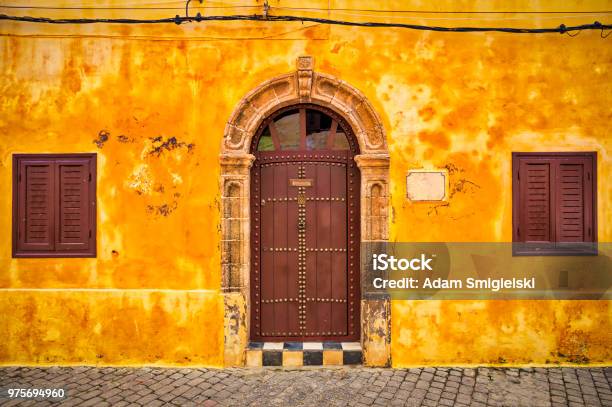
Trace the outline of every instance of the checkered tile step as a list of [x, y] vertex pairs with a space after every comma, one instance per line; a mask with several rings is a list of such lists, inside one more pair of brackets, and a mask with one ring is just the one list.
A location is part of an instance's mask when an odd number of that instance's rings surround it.
[[246, 355], [246, 364], [250, 367], [275, 366], [297, 367], [302, 366], [357, 365], [362, 363], [362, 351], [360, 343], [354, 342], [250, 342]]

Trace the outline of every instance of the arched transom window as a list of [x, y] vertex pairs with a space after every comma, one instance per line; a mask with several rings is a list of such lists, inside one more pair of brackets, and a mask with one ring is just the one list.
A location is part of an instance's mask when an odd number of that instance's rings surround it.
[[256, 151], [308, 150], [349, 150], [350, 148], [347, 136], [336, 120], [321, 111], [307, 108], [296, 108], [284, 112], [275, 117], [263, 130]]

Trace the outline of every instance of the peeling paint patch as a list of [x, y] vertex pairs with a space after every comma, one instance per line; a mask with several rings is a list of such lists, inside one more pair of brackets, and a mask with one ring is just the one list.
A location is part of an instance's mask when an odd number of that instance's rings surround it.
[[246, 302], [244, 296], [240, 293], [227, 293], [223, 296], [225, 305], [224, 314], [224, 358], [226, 366], [243, 366], [245, 353], [244, 349], [248, 341], [246, 320], [247, 312]]
[[187, 151], [190, 152], [195, 148], [195, 143], [186, 143], [182, 141], [178, 141], [176, 137], [170, 137], [164, 140], [163, 136], [159, 136], [151, 139], [152, 143], [152, 147], [148, 154], [149, 155], [154, 155], [157, 157], [161, 156], [165, 151], [171, 151], [180, 148], [187, 148]]
[[174, 200], [171, 204], [166, 203], [159, 205], [147, 205], [147, 212], [150, 214], [160, 215], [166, 217], [168, 216], [178, 208], [178, 202]]
[[362, 300], [362, 328], [364, 360], [364, 364], [368, 366], [390, 366], [390, 361], [391, 330], [390, 321], [390, 304], [388, 300], [380, 299], [375, 300]]
[[139, 195], [146, 194], [150, 194], [153, 188], [153, 177], [151, 173], [147, 164], [142, 164], [136, 167], [128, 179], [127, 184], [129, 188], [135, 190]]
[[181, 176], [177, 173], [171, 173], [173, 185], [176, 187], [178, 185], [183, 183], [183, 180]]
[[460, 178], [456, 180], [453, 179], [456, 174], [465, 172], [464, 170], [458, 167], [452, 163], [448, 163], [443, 167], [447, 169], [450, 177], [450, 186], [449, 199], [453, 197], [455, 194], [463, 192], [465, 193], [474, 191], [474, 189], [479, 189], [482, 187], [480, 185], [466, 178]]
[[480, 185], [479, 185], [474, 182], [464, 178], [454, 181], [451, 188], [449, 196], [451, 199], [456, 193], [472, 191], [475, 189], [481, 189]]
[[135, 142], [134, 138], [131, 138], [127, 136], [122, 134], [117, 137], [118, 141], [122, 143], [133, 143]]
[[104, 143], [108, 141], [110, 136], [109, 132], [105, 130], [100, 130], [100, 131], [97, 138], [93, 140], [93, 143], [100, 149], [104, 148]]

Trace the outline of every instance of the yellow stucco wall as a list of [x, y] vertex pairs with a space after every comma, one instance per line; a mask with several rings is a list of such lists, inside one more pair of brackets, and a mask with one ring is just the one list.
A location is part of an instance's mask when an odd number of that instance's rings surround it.
[[[365, 93], [384, 123], [391, 155], [391, 241], [511, 241], [511, 151], [598, 151], [598, 240], [612, 240], [611, 214], [610, 120], [612, 48], [599, 32], [583, 32], [573, 39], [566, 35], [450, 34], [391, 29], [332, 27], [308, 23], [219, 23], [142, 26], [111, 25], [55, 26], [1, 22], [0, 29], [0, 266], [0, 345], [0, 363], [181, 364], [220, 366], [223, 362], [223, 305], [220, 293], [219, 210], [219, 151], [225, 123], [245, 93], [269, 78], [294, 70], [297, 55], [313, 55], [316, 69], [340, 77]], [[433, 364], [581, 362], [610, 363], [612, 333], [610, 302], [601, 301], [562, 302], [392, 301], [392, 354], [394, 366]], [[98, 152], [98, 257], [94, 259], [11, 259], [11, 157], [12, 153]], [[413, 204], [405, 199], [405, 176], [409, 168], [448, 168], [451, 192], [449, 204]], [[409, 20], [427, 24], [548, 26], [589, 22], [602, 17], [563, 18], [511, 14], [512, 19], [501, 23], [486, 15], [478, 20]], [[159, 11], [2, 10], [7, 13], [64, 17], [166, 17], [182, 10]], [[529, 2], [438, 1], [430, 6], [440, 10], [530, 10]], [[543, 10], [589, 11], [609, 9], [606, 1], [574, 2], [552, 1]], [[334, 8], [372, 8], [362, 1], [332, 1]], [[387, 2], [387, 9], [417, 9], [421, 3]], [[246, 12], [241, 9], [205, 9], [206, 14]], [[330, 17], [369, 20], [381, 16], [356, 16], [349, 13]], [[328, 1], [308, 1], [314, 7], [327, 7]], [[282, 6], [305, 6], [303, 2], [282, 2]], [[75, 5], [69, 1], [54, 1], [59, 5]]]

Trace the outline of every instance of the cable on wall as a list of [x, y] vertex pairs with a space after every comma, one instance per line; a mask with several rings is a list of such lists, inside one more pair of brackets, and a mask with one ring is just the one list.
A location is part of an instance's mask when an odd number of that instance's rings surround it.
[[[188, 0], [186, 1], [185, 10], [185, 16], [188, 17], [189, 17], [189, 5], [192, 0]], [[199, 0], [200, 4], [204, 1], [203, 0]], [[199, 12], [198, 15], [200, 14]]]
[[172, 18], [148, 19], [118, 18], [55, 18], [19, 16], [0, 14], [0, 21], [4, 20], [35, 23], [58, 24], [95, 24], [99, 23], [118, 24], [156, 24], [173, 23], [179, 25], [186, 22], [219, 21], [248, 21], [271, 22], [310, 22], [331, 25], [366, 27], [401, 28], [416, 30], [444, 32], [496, 32], [522, 34], [559, 33], [563, 34], [575, 31], [588, 30], [612, 30], [612, 25], [601, 23], [597, 21], [591, 24], [568, 26], [562, 24], [557, 27], [537, 28], [491, 27], [449, 27], [396, 23], [372, 22], [360, 22], [301, 16], [277, 15], [261, 15], [257, 14], [249, 15], [229, 15], [203, 16], [199, 13], [194, 17], [177, 15]]
[[[275, 6], [270, 6], [270, 9], [280, 10], [301, 11], [319, 11], [327, 13], [346, 12], [351, 12], [406, 14], [462, 14], [466, 15], [499, 14], [524, 14], [528, 15], [559, 14], [611, 14], [612, 10], [570, 11], [572, 10], [538, 11], [515, 10], [493, 11], [463, 11], [423, 10], [374, 9], [346, 8], [331, 8]], [[141, 3], [137, 6], [121, 5], [123, 6], [45, 6], [23, 5], [11, 5], [1, 4], [0, 8], [17, 9], [36, 9], [59, 10], [171, 10], [182, 9], [182, 5], [186, 1], [167, 1], [169, 2], [146, 3]], [[208, 6], [198, 6], [198, 8], [210, 9], [221, 8], [261, 8], [261, 5], [248, 5], [240, 3], [207, 1]], [[181, 6], [169, 7], [159, 7], [159, 5], [167, 5], [170, 4], [181, 4]], [[153, 7], [143, 7], [148, 4]], [[213, 4], [222, 4], [220, 7]]]

